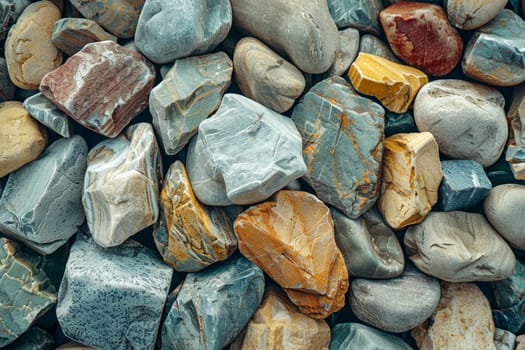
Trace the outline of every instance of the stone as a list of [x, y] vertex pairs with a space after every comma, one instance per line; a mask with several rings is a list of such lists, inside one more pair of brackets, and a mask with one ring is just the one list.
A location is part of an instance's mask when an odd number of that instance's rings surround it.
[[335, 232], [335, 239], [338, 247], [342, 253], [350, 276], [379, 279], [396, 277], [402, 274], [405, 266], [403, 252], [398, 240], [394, 233], [383, 221], [378, 211], [373, 208], [366, 212], [359, 218], [355, 220], [349, 218], [336, 209], [331, 209]]
[[346, 350], [350, 349], [371, 350], [383, 349], [394, 350], [412, 350], [412, 348], [400, 338], [391, 334], [383, 332], [375, 328], [358, 323], [353, 322], [351, 323], [342, 323], [336, 324], [332, 331], [332, 340], [330, 344], [330, 350]]
[[[292, 181], [306, 174], [306, 168], [302, 155], [301, 137], [292, 120], [277, 113], [244, 96], [235, 94], [225, 94], [218, 111], [211, 117], [200, 124], [197, 138], [201, 140], [202, 146], [200, 150], [208, 160], [208, 169], [203, 169], [202, 164], [191, 164], [187, 161], [188, 172], [195, 195], [202, 203], [210, 205], [223, 205], [223, 201], [219, 203], [213, 201], [216, 191], [210, 184], [218, 183], [219, 197], [225, 197], [220, 193], [225, 193], [230, 203], [242, 205], [253, 204], [266, 199]], [[200, 168], [200, 177], [195, 177], [194, 166]], [[189, 154], [196, 151], [191, 146], [188, 151], [188, 160], [194, 159]]]
[[365, 53], [360, 53], [357, 58], [350, 67], [348, 75], [354, 88], [362, 94], [378, 98], [384, 107], [392, 112], [399, 113], [405, 113], [411, 105], [419, 89], [428, 82], [427, 76], [421, 71], [415, 68], [395, 63], [381, 57]]
[[359, 51], [359, 46], [360, 34], [358, 30], [354, 28], [347, 28], [339, 31], [339, 49], [336, 54], [335, 60], [333, 64], [329, 70], [325, 73], [325, 77], [336, 76], [341, 76], [347, 72], [351, 64], [355, 59]]
[[173, 293], [176, 297], [173, 303], [167, 306], [168, 312], [162, 328], [161, 349], [197, 349], [220, 350], [234, 340], [250, 320], [263, 298], [265, 282], [263, 272], [256, 266], [241, 256], [237, 255], [224, 262], [219, 263], [203, 271], [195, 273], [189, 273], [182, 284]]
[[438, 304], [440, 297], [440, 288], [438, 280], [421, 273], [415, 268], [408, 265], [402, 275], [396, 278], [383, 280], [357, 279], [353, 280], [350, 287], [349, 299], [351, 308], [356, 317], [360, 320], [384, 331], [397, 333], [407, 331], [424, 322], [433, 312]]
[[449, 283], [441, 282], [441, 296], [438, 306], [428, 321], [412, 330], [412, 334], [420, 350], [446, 349], [451, 350], [480, 349], [495, 350], [494, 339], [494, 323], [491, 316], [489, 302], [478, 287], [472, 283]]
[[494, 341], [496, 349], [497, 350], [515, 350], [516, 335], [508, 331], [502, 329], [496, 328], [495, 330], [494, 337]]
[[307, 168], [307, 173], [304, 178], [314, 190], [319, 198], [328, 204], [336, 207], [346, 215], [355, 219], [375, 204], [379, 193], [379, 185], [384, 133], [384, 110], [380, 105], [367, 98], [358, 96], [346, 81], [339, 77], [332, 77], [317, 83], [304, 97], [294, 109], [292, 118], [303, 139], [303, 155]]
[[441, 162], [443, 176], [439, 191], [439, 200], [441, 208], [445, 211], [463, 210], [472, 208], [479, 204], [489, 193], [492, 188], [492, 184], [483, 169], [481, 164], [472, 160], [446, 160]]
[[49, 333], [41, 328], [37, 327], [33, 327], [14, 342], [3, 349], [10, 350], [53, 350], [55, 344], [54, 337]]
[[525, 40], [521, 35], [525, 29], [525, 22], [521, 17], [510, 10], [504, 9], [495, 18], [485, 25], [477, 29], [466, 45], [462, 61], [462, 69], [464, 74], [472, 78], [484, 83], [496, 86], [512, 86], [517, 85], [525, 81]]
[[516, 349], [514, 350], [525, 350], [525, 334], [523, 334], [516, 337]]
[[156, 222], [159, 215], [159, 186], [163, 173], [160, 153], [151, 124], [139, 123], [131, 126], [116, 139], [107, 139], [101, 142], [91, 149], [89, 153], [82, 200], [86, 215], [86, 220], [94, 240], [103, 247], [110, 247], [120, 245], [128, 238]]
[[2, 306], [0, 310], [0, 346], [3, 347], [13, 342], [31, 327], [35, 320], [48, 311], [56, 301], [56, 289], [50, 282], [45, 272], [39, 268], [40, 257], [25, 250], [17, 243], [5, 238], [0, 238], [0, 293]]
[[344, 297], [348, 288], [348, 275], [343, 256], [335, 243], [333, 222], [328, 207], [313, 195], [306, 192], [284, 190], [277, 193], [273, 200], [253, 206], [238, 216], [234, 223], [234, 229], [238, 239], [239, 252], [256, 264], [278, 284], [283, 288], [292, 302], [299, 307], [299, 311], [313, 318], [325, 318], [344, 307]]
[[49, 1], [39, 1], [26, 7], [18, 19], [16, 23], [10, 30], [5, 43], [5, 56], [8, 70], [11, 81], [19, 88], [31, 90], [37, 90], [43, 77], [48, 73], [59, 67], [62, 63], [62, 53], [51, 43], [51, 36], [53, 25], [61, 16], [59, 9]]
[[512, 250], [481, 214], [456, 211], [450, 212], [431, 212], [422, 223], [409, 227], [406, 232], [404, 242], [409, 259], [423, 272], [449, 282], [495, 281], [503, 279], [511, 275], [515, 268], [515, 258]]
[[491, 166], [485, 169], [486, 173], [490, 180], [493, 186], [509, 183], [514, 183], [525, 184], [525, 180], [516, 180], [510, 165], [504, 158], [500, 158], [498, 161]]
[[235, 48], [233, 59], [236, 82], [242, 92], [245, 96], [254, 100], [280, 113], [287, 111], [294, 105], [295, 101], [304, 91], [306, 82], [302, 73], [298, 69], [256, 38], [245, 37], [238, 42]]
[[66, 336], [72, 340], [101, 350], [108, 349], [122, 350], [129, 349], [154, 349], [155, 341], [172, 276], [173, 270], [161, 262], [153, 252], [133, 240], [129, 240], [117, 247], [103, 248], [96, 244], [86, 232], [80, 232], [71, 248], [64, 275], [58, 294], [56, 314], [60, 325]]
[[369, 34], [364, 34], [360, 39], [359, 53], [366, 53], [382, 57], [388, 60], [397, 63], [401, 63], [398, 59], [387, 44], [377, 37], [373, 35]]
[[56, 105], [50, 101], [40, 92], [25, 99], [23, 103], [23, 108], [36, 120], [61, 136], [68, 138], [73, 135], [72, 126], [69, 117], [64, 113], [58, 109]]
[[417, 2], [402, 2], [391, 5], [380, 12], [379, 18], [387, 40], [394, 53], [406, 63], [420, 69], [429, 75], [438, 76], [444, 76], [451, 72], [461, 59], [463, 48], [463, 42], [459, 34], [448, 22], [447, 15], [442, 7], [436, 5]]
[[519, 303], [511, 306], [507, 308], [499, 309], [492, 309], [492, 315], [496, 327], [507, 330], [515, 334], [519, 334], [525, 332], [525, 320], [523, 316], [525, 312], [525, 299], [521, 299]]
[[509, 0], [498, 0], [494, 1], [490, 0], [463, 1], [459, 0], [447, 0], [446, 9], [450, 23], [456, 27], [465, 30], [473, 30], [489, 22], [503, 10], [508, 1]]
[[442, 176], [442, 172], [439, 157], [438, 147], [433, 135], [427, 132], [417, 133], [396, 134], [385, 139], [384, 145], [381, 193], [378, 203], [378, 207], [386, 222], [393, 228], [397, 230], [420, 222], [424, 219], [438, 199], [438, 191]]
[[504, 184], [495, 187], [491, 190], [484, 202], [483, 205], [485, 215], [488, 220], [496, 230], [511, 246], [520, 250], [525, 250], [525, 233], [523, 229], [525, 226], [525, 186], [516, 184]]
[[167, 63], [183, 57], [203, 54], [211, 51], [225, 39], [232, 25], [232, 12], [230, 1], [226, 0], [177, 0], [173, 1], [151, 0], [146, 0], [139, 19], [135, 36], [135, 43], [138, 49], [147, 57], [155, 63]]
[[508, 147], [506, 152], [505, 159], [509, 164], [512, 171], [513, 175], [516, 180], [525, 180], [525, 159], [524, 155], [525, 149], [525, 118], [525, 92], [525, 84], [522, 84], [513, 89], [512, 102], [507, 114], [507, 119], [509, 127]]
[[113, 41], [117, 41], [117, 37], [107, 32], [96, 22], [92, 20], [83, 18], [63, 18], [55, 22], [52, 33], [51, 41], [58, 49], [70, 56], [74, 55], [79, 51], [87, 44], [93, 42], [109, 40]]
[[0, 41], [3, 42], [7, 35], [10, 28], [16, 21], [25, 8], [31, 4], [30, 0], [4, 0], [0, 2]]
[[69, 342], [65, 344], [55, 349], [56, 350], [95, 350], [94, 348], [82, 345], [75, 342]]
[[[7, 64], [5, 58], [0, 57], [0, 102], [9, 101], [14, 99], [16, 86], [12, 82], [9, 76]], [[2, 3], [0, 0], [0, 12], [1, 10]], [[0, 34], [1, 37], [1, 31]], [[0, 19], [1, 21], [1, 16]]]
[[433, 134], [438, 144], [441, 153], [454, 159], [468, 159], [477, 161], [486, 167], [495, 163], [502, 153], [508, 136], [508, 128], [504, 108], [505, 101], [502, 94], [494, 88], [471, 82], [453, 79], [434, 80], [422, 88], [415, 99], [414, 106], [414, 118], [419, 131], [427, 131]]
[[176, 60], [162, 82], [153, 88], [149, 97], [149, 109], [151, 113], [154, 127], [160, 139], [166, 154], [173, 155], [181, 151], [197, 132], [199, 124], [213, 113], [219, 106], [223, 95], [230, 85], [233, 68], [231, 59], [223, 51], [213, 54]]
[[412, 133], [418, 131], [411, 111], [400, 114], [387, 111], [385, 114], [385, 136], [391, 136], [395, 134], [402, 133]]
[[496, 306], [500, 309], [509, 308], [520, 303], [525, 297], [525, 265], [516, 258], [515, 265], [515, 272], [508, 277], [504, 279], [492, 282], [491, 284]]
[[64, 65], [46, 75], [42, 80], [39, 90], [60, 109], [83, 126], [104, 136], [114, 138], [124, 129], [131, 120], [145, 109], [148, 103], [148, 96], [153, 86], [155, 78], [155, 71], [153, 65], [140, 54], [125, 48], [112, 41], [104, 41], [86, 44], [82, 50], [68, 59]]
[[328, 0], [328, 6], [330, 13], [334, 20], [338, 28], [352, 27], [357, 29], [362, 32], [375, 34], [377, 35], [381, 34], [381, 29], [378, 18], [380, 12], [383, 8], [383, 4], [381, 0], [374, 0], [370, 1], [362, 0], [352, 0], [348, 1], [340, 0]]
[[290, 59], [292, 63], [305, 73], [319, 74], [327, 71], [333, 64], [339, 45], [337, 28], [331, 16], [326, 2], [314, 0], [270, 0], [263, 2], [256, 0], [231, 0], [233, 15], [233, 23], [236, 28], [263, 41], [274, 50], [285, 53]]
[[69, 139], [61, 138], [50, 145], [39, 158], [10, 175], [0, 200], [0, 231], [11, 238], [22, 241], [28, 246], [42, 254], [50, 254], [66, 243], [69, 238], [75, 234], [85, 218], [84, 210], [81, 203], [83, 182], [87, 164], [88, 145], [80, 135], [75, 135]]

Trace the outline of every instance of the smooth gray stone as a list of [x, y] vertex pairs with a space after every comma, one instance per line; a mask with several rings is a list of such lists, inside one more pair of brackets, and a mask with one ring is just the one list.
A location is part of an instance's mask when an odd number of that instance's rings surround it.
[[354, 28], [347, 28], [339, 31], [339, 40], [340, 42], [339, 49], [336, 54], [336, 57], [334, 63], [331, 68], [327, 71], [325, 75], [326, 77], [333, 76], [339, 76], [343, 75], [348, 72], [350, 66], [357, 56], [359, 49], [360, 38], [360, 34], [358, 30]]
[[359, 52], [372, 54], [378, 56], [382, 57], [394, 62], [400, 63], [399, 59], [396, 57], [388, 45], [388, 44], [383, 41], [377, 37], [373, 35], [369, 34], [364, 34], [366, 35], [361, 36], [359, 50]]
[[82, 137], [76, 135], [68, 139], [61, 138], [45, 149], [39, 158], [23, 167], [10, 175], [0, 201], [0, 231], [12, 238], [23, 241], [27, 245], [41, 254], [49, 254], [54, 252], [70, 238], [84, 221], [85, 217], [84, 210], [81, 204], [82, 188], [86, 166], [88, 149], [86, 143]]
[[25, 99], [22, 106], [30, 113], [32, 117], [56, 133], [67, 138], [72, 136], [72, 126], [69, 117], [63, 112], [40, 92]]
[[170, 1], [158, 0], [146, 0], [138, 21], [135, 37], [135, 44], [140, 51], [154, 63], [167, 63], [178, 58], [206, 53], [212, 50], [225, 39], [232, 25], [232, 12], [230, 1], [226, 0], [174, 0]]
[[525, 299], [525, 265], [516, 259], [515, 264], [515, 272], [507, 278], [492, 282], [491, 284], [497, 308], [503, 309], [511, 307], [518, 304]]
[[502, 329], [496, 328], [495, 331], [494, 338], [494, 342], [497, 350], [514, 350], [515, 348], [516, 339], [516, 335], [508, 331]]
[[332, 330], [332, 337], [329, 350], [412, 350], [412, 348], [400, 338], [394, 335], [386, 333], [374, 328], [358, 323], [338, 323]]
[[[9, 101], [14, 99], [16, 88], [9, 77], [6, 60], [2, 57], [0, 57], [0, 102]], [[0, 3], [0, 12], [1, 10], [1, 1]]]
[[80, 343], [102, 350], [154, 349], [164, 304], [166, 300], [172, 276], [173, 270], [159, 260], [155, 253], [133, 240], [129, 240], [117, 247], [101, 248], [86, 232], [79, 232], [70, 252], [62, 282], [59, 289], [56, 313], [60, 326], [67, 337]]
[[213, 54], [176, 60], [173, 66], [166, 74], [163, 81], [151, 90], [149, 101], [149, 108], [152, 115], [153, 125], [167, 155], [174, 155], [181, 151], [197, 132], [199, 124], [213, 113], [219, 106], [223, 95], [230, 85], [233, 68], [231, 59], [223, 51]]
[[29, 331], [25, 333], [13, 343], [6, 347], [5, 350], [52, 350], [55, 348], [55, 344], [54, 337], [48, 332], [38, 327], [32, 327]]
[[331, 77], [316, 84], [293, 110], [292, 118], [303, 139], [303, 155], [308, 171], [305, 179], [315, 191], [318, 197], [326, 203], [335, 207], [351, 218], [357, 218], [364, 212], [374, 205], [379, 195], [379, 180], [383, 148], [384, 130], [384, 109], [378, 104], [367, 98], [358, 96], [350, 85], [342, 77]]
[[197, 349], [220, 350], [235, 339], [245, 326], [255, 312], [263, 297], [265, 284], [263, 271], [239, 254], [227, 260], [214, 265], [198, 273], [189, 273], [183, 283], [173, 292], [176, 298], [172, 305], [168, 305], [168, 312], [162, 328], [161, 349], [166, 350], [176, 349], [192, 350]]
[[327, 0], [330, 13], [334, 20], [338, 28], [353, 27], [358, 29], [363, 32], [379, 35], [382, 33], [381, 26], [379, 22], [379, 13], [383, 8], [382, 0]]
[[349, 296], [351, 308], [357, 318], [364, 322], [387, 332], [405, 332], [420, 324], [431, 316], [438, 304], [440, 297], [440, 286], [438, 280], [422, 273], [412, 266], [408, 265], [402, 275], [394, 279], [380, 280], [356, 279], [351, 283]]
[[338, 247], [343, 255], [348, 271], [351, 276], [366, 278], [391, 278], [399, 276], [404, 271], [404, 258], [402, 248], [396, 236], [390, 227], [384, 223], [380, 215], [377, 210], [373, 208], [364, 213], [361, 218], [354, 220], [347, 217], [339, 211], [332, 208], [331, 211], [334, 224], [336, 242]]

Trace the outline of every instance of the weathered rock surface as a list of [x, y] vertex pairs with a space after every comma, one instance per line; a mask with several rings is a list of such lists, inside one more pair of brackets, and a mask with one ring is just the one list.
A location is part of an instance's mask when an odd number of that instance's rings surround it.
[[389, 350], [412, 350], [411, 347], [398, 337], [381, 331], [375, 328], [358, 323], [338, 323], [332, 330], [332, 339], [330, 345], [330, 350], [347, 350], [351, 349], [368, 350], [388, 349]]
[[352, 27], [356, 28], [363, 32], [376, 34], [377, 35], [381, 34], [381, 29], [379, 21], [379, 13], [383, 8], [383, 4], [381, 0], [352, 0], [348, 1], [340, 0], [328, 0], [328, 7], [331, 15], [339, 28]]
[[56, 133], [64, 137], [71, 137], [72, 133], [72, 126], [67, 115], [57, 108], [57, 106], [46, 98], [42, 93], [38, 93], [25, 99], [23, 103], [23, 108], [30, 113], [32, 117]]
[[329, 70], [324, 74], [327, 76], [341, 76], [347, 72], [351, 64], [355, 59], [359, 51], [360, 34], [358, 30], [354, 28], [347, 28], [339, 31], [339, 49], [336, 54], [335, 60], [333, 64]]
[[501, 329], [497, 328], [495, 329], [494, 338], [494, 342], [496, 349], [497, 350], [514, 350], [515, 348], [516, 339], [516, 335], [508, 331]]
[[[5, 58], [0, 57], [0, 102], [8, 101], [14, 99], [16, 87], [12, 82], [9, 76], [7, 65]], [[1, 10], [2, 2], [0, 2], [0, 12]], [[2, 34], [0, 30], [0, 38]], [[1, 16], [0, 20], [1, 22]], [[1, 11], [0, 14], [1, 15]]]
[[74, 55], [79, 51], [87, 44], [93, 42], [109, 40], [113, 41], [117, 41], [117, 38], [107, 32], [96, 22], [92, 20], [83, 18], [63, 18], [55, 22], [52, 33], [51, 42], [60, 50], [70, 56]]
[[477, 28], [489, 22], [503, 10], [508, 1], [509, 0], [476, 0], [472, 1], [448, 0], [446, 3], [446, 9], [450, 23], [461, 29], [470, 30]]
[[15, 342], [4, 348], [6, 350], [53, 350], [55, 343], [54, 337], [48, 332], [38, 327], [33, 327], [19, 338]]
[[509, 126], [508, 148], [506, 152], [505, 159], [509, 164], [515, 179], [518, 180], [525, 180], [525, 84], [522, 84], [513, 89], [512, 102], [507, 115], [507, 119]]
[[387, 43], [383, 42], [382, 40], [375, 36], [370, 34], [364, 34], [360, 39], [359, 53], [366, 53], [382, 57], [388, 60], [396, 63], [400, 63], [398, 59], [391, 50]]

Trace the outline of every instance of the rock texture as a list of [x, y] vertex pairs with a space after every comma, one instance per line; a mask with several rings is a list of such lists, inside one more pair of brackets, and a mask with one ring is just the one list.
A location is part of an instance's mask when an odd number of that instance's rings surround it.
[[[8, 101], [14, 99], [16, 87], [12, 82], [9, 76], [7, 65], [5, 58], [0, 57], [0, 102]], [[0, 38], [2, 34], [0, 30]], [[1, 1], [0, 4], [1, 7]]]
[[397, 113], [387, 112], [385, 116], [385, 136], [391, 136], [395, 134], [402, 133], [412, 133], [418, 131], [411, 111], [405, 113], [399, 114]]
[[516, 339], [516, 335], [508, 331], [501, 329], [497, 328], [495, 329], [494, 340], [495, 346], [497, 350], [514, 350], [515, 348]]
[[348, 1], [340, 0], [328, 0], [328, 7], [331, 15], [339, 28], [351, 27], [356, 28], [362, 32], [371, 33], [378, 35], [381, 34], [381, 29], [379, 21], [379, 13], [383, 8], [383, 4], [381, 0], [352, 0]]
[[525, 83], [513, 89], [512, 102], [507, 115], [507, 119], [509, 126], [508, 148], [506, 152], [505, 159], [509, 164], [515, 179], [518, 180], [525, 180]]
[[505, 7], [508, 1], [509, 0], [476, 0], [472, 1], [448, 0], [446, 3], [446, 9], [450, 23], [451, 23], [458, 28], [466, 30], [471, 30], [479, 27], [489, 22], [501, 12]]
[[19, 338], [15, 342], [4, 348], [6, 350], [53, 350], [55, 343], [54, 337], [48, 332], [38, 327], [33, 327]]
[[58, 109], [55, 104], [50, 101], [40, 92], [25, 99], [23, 103], [23, 108], [30, 113], [32, 117], [56, 133], [64, 137], [71, 137], [72, 133], [72, 126], [68, 117], [68, 116]]
[[359, 51], [361, 53], [366, 53], [382, 57], [388, 60], [396, 63], [400, 63], [398, 59], [387, 44], [377, 37], [373, 35], [369, 34], [365, 34], [360, 38]]
[[507, 278], [492, 282], [491, 283], [492, 288], [495, 301], [496, 307], [500, 309], [505, 309], [519, 304], [525, 297], [525, 265], [518, 260], [515, 261], [515, 272]]
[[99, 25], [93, 20], [82, 18], [63, 18], [55, 22], [52, 33], [51, 41], [58, 49], [70, 56], [74, 55], [79, 51], [87, 44], [93, 42], [109, 40], [113, 41], [117, 41], [116, 37], [108, 33]]
[[400, 338], [390, 334], [381, 331], [375, 328], [358, 323], [340, 323], [335, 325], [332, 330], [332, 340], [330, 344], [330, 350], [346, 350], [350, 349], [369, 350], [387, 349], [390, 350], [412, 350], [412, 348]]
[[331, 76], [341, 76], [347, 72], [351, 64], [355, 59], [359, 51], [360, 34], [358, 30], [354, 28], [347, 28], [339, 31], [339, 49], [336, 54], [335, 60], [333, 64], [329, 70], [324, 75]]
[[2, 43], [6, 37], [10, 28], [16, 21], [25, 8], [32, 3], [28, 0], [5, 0], [0, 2], [0, 39]]

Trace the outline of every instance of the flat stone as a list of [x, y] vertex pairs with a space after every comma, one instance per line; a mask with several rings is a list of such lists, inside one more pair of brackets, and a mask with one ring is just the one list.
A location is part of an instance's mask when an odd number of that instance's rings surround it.
[[116, 137], [134, 117], [141, 113], [146, 107], [148, 103], [148, 96], [153, 86], [155, 78], [155, 71], [153, 65], [140, 54], [125, 48], [112, 41], [104, 41], [86, 44], [82, 50], [68, 59], [65, 64], [45, 76], [40, 86], [40, 91], [63, 111], [83, 126], [107, 137]]
[[59, 324], [67, 337], [75, 341], [100, 349], [108, 349], [123, 350], [131, 348], [136, 349], [154, 349], [155, 341], [172, 276], [173, 270], [161, 262], [153, 252], [133, 240], [129, 240], [117, 247], [103, 248], [96, 244], [86, 232], [79, 232], [76, 241], [72, 246], [59, 292], [56, 312]]
[[494, 341], [496, 349], [497, 350], [514, 350], [515, 348], [516, 339], [516, 335], [508, 331], [502, 329], [496, 328], [495, 330], [494, 337]]
[[359, 53], [367, 53], [378, 56], [382, 57], [388, 60], [397, 63], [401, 63], [398, 59], [394, 54], [388, 45], [388, 44], [383, 41], [377, 37], [373, 35], [369, 34], [364, 34], [360, 39]]
[[336, 54], [335, 60], [332, 66], [325, 74], [326, 77], [333, 76], [341, 76], [347, 72], [351, 64], [356, 58], [359, 51], [360, 34], [358, 30], [354, 28], [348, 28], [339, 31], [339, 49]]
[[199, 124], [213, 113], [219, 106], [223, 95], [230, 85], [233, 68], [231, 59], [223, 51], [212, 54], [175, 60], [174, 64], [166, 74], [163, 81], [152, 89], [149, 99], [149, 109], [153, 118], [153, 125], [167, 155], [174, 155], [181, 151], [197, 132]]
[[4, 348], [6, 350], [53, 350], [55, 344], [54, 337], [48, 332], [38, 327], [33, 327], [19, 338], [15, 342]]
[[13, 101], [0, 103], [0, 133], [0, 178], [20, 168], [38, 157], [47, 145], [47, 134], [44, 128], [37, 123], [22, 106], [21, 102]]
[[358, 323], [351, 322], [353, 323], [342, 323], [336, 324], [332, 331], [332, 339], [330, 345], [330, 350], [347, 350], [351, 349], [368, 350], [386, 349], [391, 350], [412, 350], [412, 348], [400, 338], [391, 334], [383, 332], [375, 328]]
[[139, 19], [135, 36], [135, 43], [138, 49], [147, 57], [155, 63], [167, 63], [179, 58], [207, 53], [212, 50], [225, 39], [232, 25], [232, 12], [230, 1], [226, 0], [176, 0], [172, 1], [154, 0], [146, 0]]
[[481, 214], [456, 211], [450, 212], [431, 212], [422, 223], [409, 227], [406, 232], [404, 242], [408, 256], [413, 263], [423, 272], [449, 282], [495, 281], [503, 279], [509, 276], [514, 272], [515, 264], [515, 258], [512, 250]]
[[472, 1], [448, 0], [446, 4], [446, 9], [450, 23], [454, 25], [455, 27], [466, 30], [473, 30], [489, 22], [501, 12], [505, 7], [508, 1], [509, 0], [478, 0]]
[[337, 245], [342, 252], [349, 275], [357, 277], [368, 278], [391, 278], [399, 276], [403, 272], [405, 264], [404, 259], [403, 252], [398, 240], [394, 233], [383, 221], [376, 209], [372, 208], [363, 214], [360, 218], [353, 220], [347, 217], [339, 211], [335, 209], [331, 209], [332, 217], [334, 221], [335, 237]]
[[387, 111], [385, 114], [385, 136], [391, 136], [395, 134], [402, 133], [412, 133], [418, 131], [411, 111], [400, 114]]
[[[8, 101], [14, 99], [16, 86], [12, 82], [9, 76], [7, 64], [5, 58], [0, 57], [0, 102]], [[0, 12], [1, 10], [2, 3], [0, 0]], [[1, 30], [0, 35], [1, 37]], [[0, 19], [1, 22], [1, 16]]]
[[395, 63], [381, 57], [365, 53], [360, 53], [357, 58], [350, 67], [348, 75], [353, 85], [357, 91], [365, 95], [373, 96], [379, 99], [384, 107], [392, 112], [399, 113], [405, 113], [411, 105], [419, 89], [428, 82], [427, 76], [421, 71], [415, 68]]
[[377, 35], [381, 34], [381, 29], [379, 21], [379, 13], [383, 8], [383, 4], [381, 0], [374, 0], [370, 1], [362, 0], [352, 0], [348, 1], [342, 0], [328, 0], [328, 6], [330, 13], [334, 20], [338, 28], [352, 27], [357, 29], [362, 32], [368, 33], [372, 33]]
[[165, 350], [172, 349], [197, 349], [220, 350], [234, 340], [250, 320], [263, 298], [265, 282], [263, 272], [256, 266], [241, 256], [237, 255], [224, 262], [219, 263], [203, 271], [196, 273], [189, 273], [182, 284], [173, 293], [176, 298], [172, 304], [167, 306], [168, 312], [162, 328], [161, 349]]
[[67, 138], [71, 137], [73, 132], [71, 122], [67, 115], [57, 108], [57, 106], [46, 98], [42, 93], [38, 93], [25, 99], [23, 103], [23, 108], [36, 120], [58, 134]]
[[240, 30], [263, 41], [273, 49], [279, 52], [284, 52], [299, 69], [307, 73], [318, 74], [327, 71], [333, 64], [338, 48], [338, 32], [325, 1], [309, 0], [269, 0], [262, 2], [258, 0], [231, 0], [233, 15], [233, 24]]
[[438, 190], [442, 177], [442, 172], [439, 158], [438, 147], [433, 135], [427, 132], [417, 133], [396, 134], [385, 139], [384, 145], [381, 194], [377, 204], [387, 223], [394, 229], [400, 229], [420, 222], [424, 219], [438, 199]]
[[55, 349], [56, 350], [95, 350], [94, 348], [82, 345], [78, 343], [74, 342], [69, 342]]
[[48, 1], [39, 1], [26, 7], [18, 19], [15, 25], [10, 30], [5, 43], [5, 56], [8, 70], [11, 81], [19, 88], [31, 90], [37, 90], [43, 77], [48, 73], [59, 67], [62, 63], [62, 53], [51, 43], [51, 35], [54, 23], [61, 18], [60, 10], [52, 3]]
[[292, 107], [296, 100], [304, 91], [306, 82], [302, 73], [298, 69], [256, 38], [246, 37], [238, 42], [235, 48], [233, 59], [236, 82], [244, 95], [274, 110], [279, 113], [285, 112]]
[[519, 334], [525, 332], [525, 320], [523, 316], [525, 312], [525, 299], [521, 299], [519, 303], [506, 308], [500, 309], [492, 309], [492, 315], [496, 327], [507, 330], [515, 334]]
[[508, 277], [504, 279], [492, 282], [491, 283], [493, 294], [495, 299], [496, 307], [502, 309], [509, 308], [522, 302], [525, 298], [525, 265], [516, 258], [515, 265], [515, 272]]
[[268, 201], [252, 207], [238, 216], [233, 226], [239, 242], [239, 250], [243, 255], [256, 264], [278, 284], [283, 288], [292, 302], [299, 307], [299, 311], [315, 318], [325, 318], [344, 307], [344, 297], [348, 288], [348, 275], [343, 256], [335, 243], [333, 222], [328, 207], [313, 195], [306, 192], [282, 190], [276, 194], [273, 201]]
[[447, 15], [442, 7], [436, 5], [417, 2], [402, 2], [391, 5], [380, 12], [379, 18], [387, 39], [394, 53], [409, 65], [419, 68], [428, 74], [435, 76], [444, 76], [451, 72], [461, 58], [463, 47], [463, 42], [459, 34], [448, 22]]
[[434, 80], [422, 88], [415, 99], [414, 106], [414, 117], [418, 130], [432, 132], [439, 146], [439, 151], [446, 156], [456, 159], [468, 159], [477, 161], [486, 167], [495, 163], [502, 153], [508, 136], [508, 128], [504, 108], [505, 101], [502, 94], [494, 88], [471, 82], [453, 79]]
[[2, 0], [0, 3], [0, 41], [3, 42], [7, 35], [10, 28], [16, 21], [25, 8], [31, 4], [30, 0]]
[[55, 22], [52, 33], [51, 42], [60, 50], [70, 56], [74, 55], [79, 51], [87, 44], [93, 42], [109, 40], [113, 41], [117, 41], [117, 38], [104, 30], [98, 23], [92, 20], [84, 18], [63, 18]]
[[522, 84], [513, 89], [511, 105], [507, 114], [507, 119], [509, 127], [508, 147], [506, 153], [505, 159], [509, 164], [515, 179], [518, 180], [525, 180], [525, 159], [523, 159], [523, 155], [525, 152], [525, 138], [521, 137], [525, 134], [525, 84]]
[[367, 98], [357, 95], [349, 84], [341, 77], [332, 77], [316, 84], [293, 110], [292, 118], [303, 139], [303, 155], [307, 168], [307, 173], [304, 178], [312, 187], [320, 199], [330, 205], [334, 206], [351, 218], [357, 218], [375, 203], [379, 194], [379, 181], [383, 147], [384, 111], [380, 105]]
[[82, 201], [86, 215], [86, 220], [95, 241], [103, 247], [110, 247], [119, 245], [133, 235], [156, 222], [159, 215], [159, 183], [162, 177], [162, 166], [159, 150], [151, 124], [139, 123], [131, 126], [117, 138], [104, 140], [91, 149], [88, 155], [88, 165], [85, 177]]

